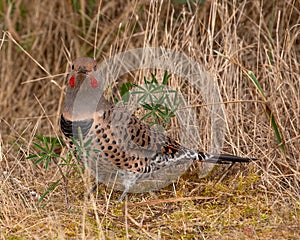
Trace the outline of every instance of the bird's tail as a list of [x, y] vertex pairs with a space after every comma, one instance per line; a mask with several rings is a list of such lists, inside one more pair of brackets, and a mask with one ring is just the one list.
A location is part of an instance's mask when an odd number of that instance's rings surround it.
[[233, 155], [223, 154], [219, 154], [215, 155], [201, 152], [199, 152], [199, 159], [205, 162], [219, 164], [230, 164], [238, 162], [245, 163], [246, 163], [257, 160], [256, 158], [246, 158], [240, 157]]

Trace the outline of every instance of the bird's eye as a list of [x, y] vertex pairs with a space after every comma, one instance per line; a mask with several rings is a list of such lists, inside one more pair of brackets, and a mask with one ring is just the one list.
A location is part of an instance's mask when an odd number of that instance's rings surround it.
[[94, 72], [95, 71], [97, 70], [97, 66], [96, 64], [93, 68]]
[[72, 69], [73, 71], [74, 69], [74, 65], [73, 63], [71, 67]]

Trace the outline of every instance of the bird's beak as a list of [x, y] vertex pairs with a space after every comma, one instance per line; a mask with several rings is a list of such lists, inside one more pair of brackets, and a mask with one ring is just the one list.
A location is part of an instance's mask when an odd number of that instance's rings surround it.
[[78, 70], [77, 71], [78, 73], [82, 73], [85, 74], [89, 71], [83, 66], [79, 66]]

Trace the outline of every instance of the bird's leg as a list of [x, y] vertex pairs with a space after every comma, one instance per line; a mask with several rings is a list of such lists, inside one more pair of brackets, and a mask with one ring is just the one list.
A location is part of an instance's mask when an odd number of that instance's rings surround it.
[[90, 196], [97, 188], [100, 183], [101, 182], [96, 182], [88, 192], [87, 195], [87, 197], [91, 197]]
[[123, 192], [121, 196], [118, 201], [119, 202], [123, 202], [123, 201], [129, 190], [127, 187]]
[[131, 172], [130, 174], [124, 175], [124, 173], [120, 172], [122, 179], [123, 177], [123, 182], [124, 190], [119, 200], [117, 201], [121, 202], [123, 201], [126, 195], [133, 186], [135, 185], [137, 180], [140, 176], [140, 175], [135, 174], [137, 173]]

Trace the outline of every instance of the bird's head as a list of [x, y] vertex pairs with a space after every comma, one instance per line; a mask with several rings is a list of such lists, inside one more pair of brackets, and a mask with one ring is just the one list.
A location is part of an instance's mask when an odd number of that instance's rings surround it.
[[97, 63], [94, 59], [86, 57], [79, 57], [73, 61], [72, 65], [71, 70], [67, 78], [67, 88], [65, 100], [63, 108], [63, 113], [64, 117], [70, 120], [73, 119], [84, 119], [89, 118], [97, 111], [102, 107], [103, 109], [109, 105], [103, 96], [103, 84], [101, 84], [100, 73], [98, 68]]
[[73, 88], [77, 89], [81, 86], [84, 81], [89, 80], [89, 86], [92, 88], [97, 88], [98, 86], [98, 82], [94, 77], [97, 70], [97, 63], [94, 59], [86, 57], [80, 57], [76, 59], [75, 59], [72, 64], [72, 68], [70, 73], [68, 76], [68, 88]]

